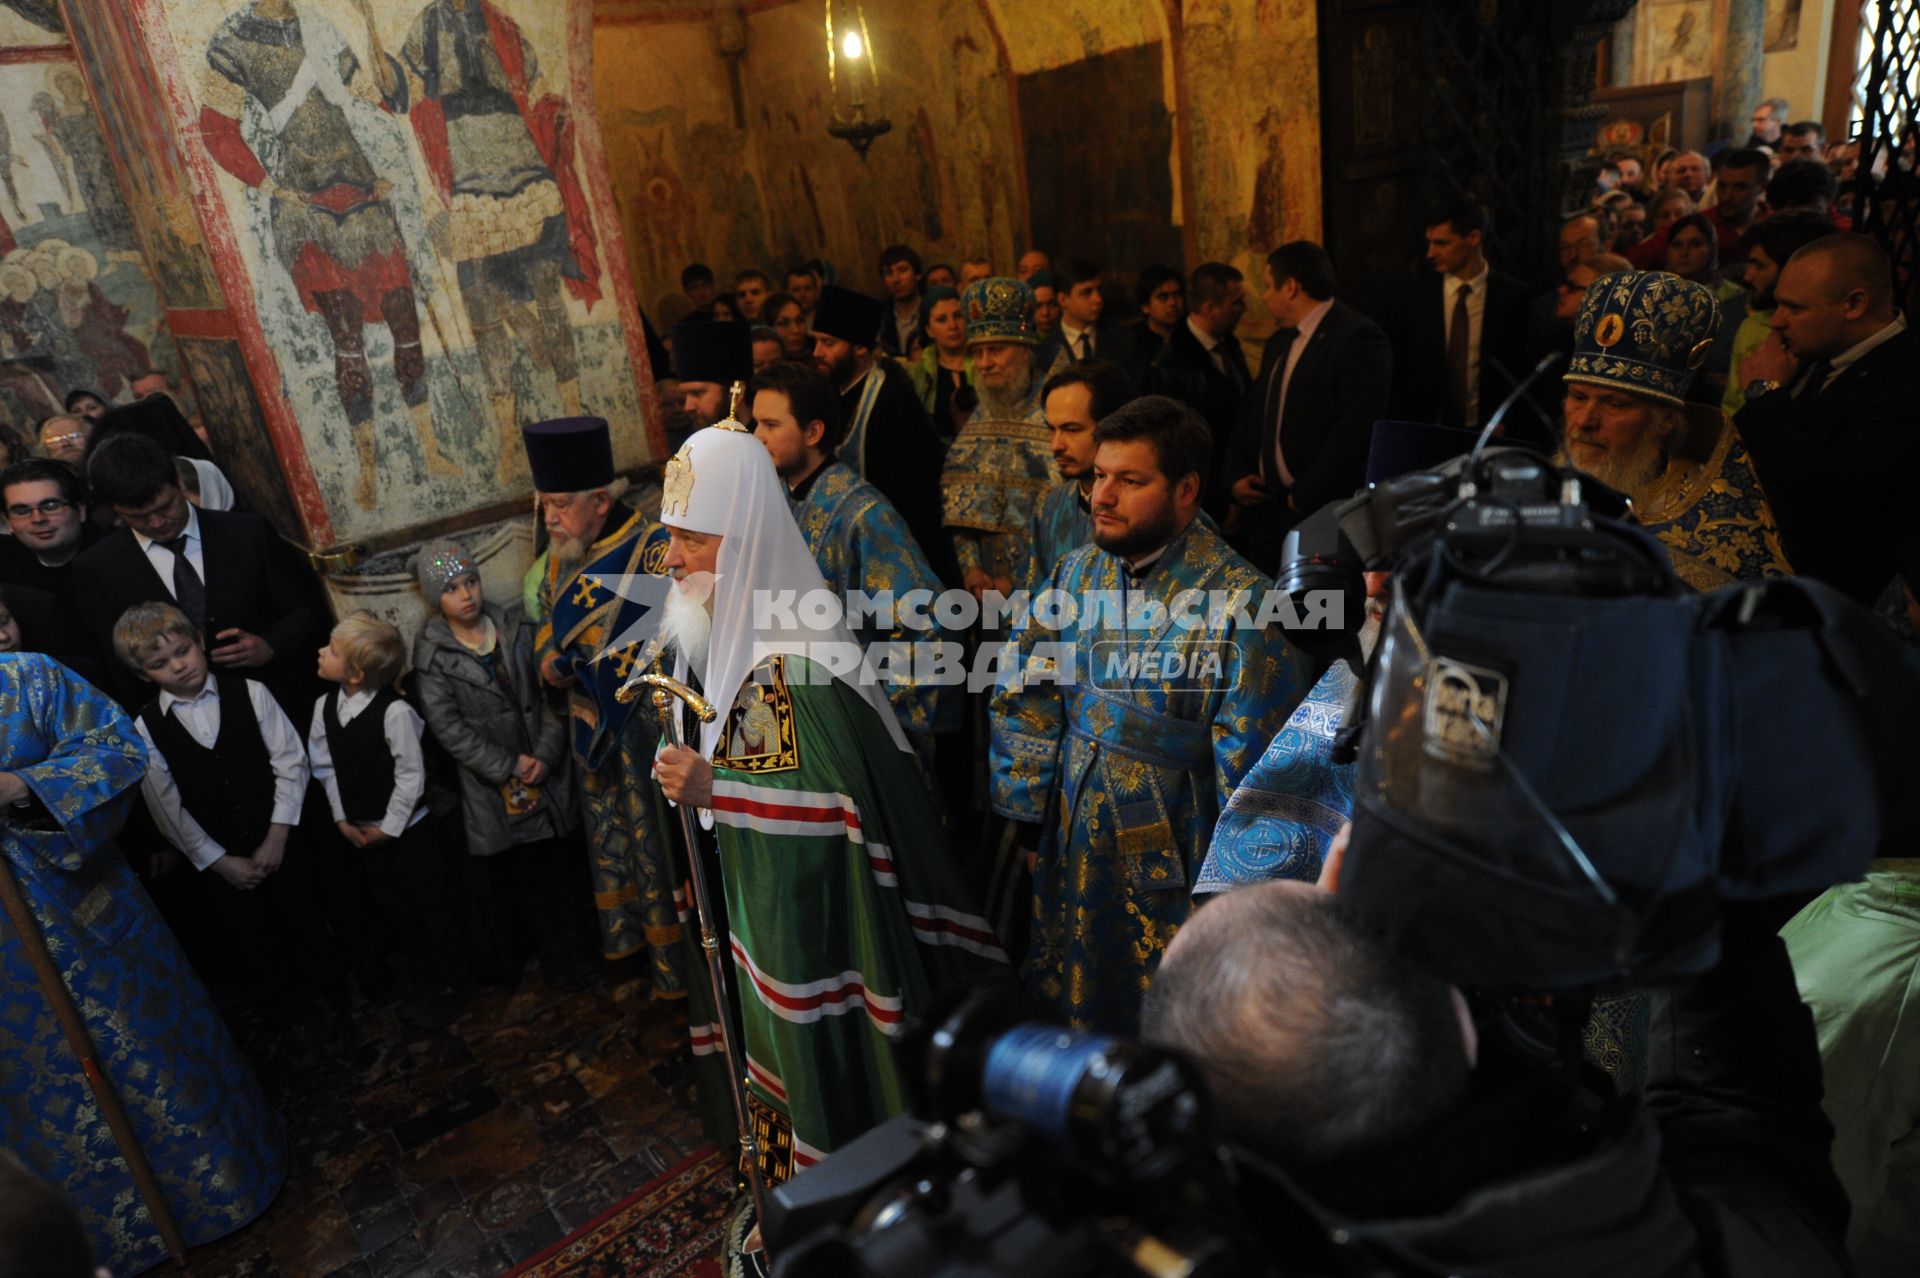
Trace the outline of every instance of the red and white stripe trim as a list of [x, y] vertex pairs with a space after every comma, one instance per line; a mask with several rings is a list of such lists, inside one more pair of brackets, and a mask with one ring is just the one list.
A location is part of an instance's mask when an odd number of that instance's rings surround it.
[[824, 1018], [863, 1008], [874, 1025], [887, 1035], [896, 1032], [904, 1016], [902, 999], [869, 990], [861, 973], [850, 970], [834, 976], [802, 984], [786, 984], [767, 975], [752, 960], [737, 936], [731, 941], [732, 954], [750, 978], [760, 1002], [776, 1015], [793, 1023], [812, 1024]]
[[860, 818], [853, 800], [844, 794], [780, 789], [731, 780], [714, 779], [711, 809], [717, 822], [776, 836], [844, 837], [856, 842], [863, 842]]
[[954, 946], [997, 961], [1006, 961], [1006, 955], [997, 937], [984, 918], [939, 906], [930, 906], [907, 900], [905, 906], [918, 939], [926, 944]]
[[804, 1170], [814, 1165], [826, 1156], [826, 1152], [800, 1139], [796, 1133], [793, 1139], [793, 1162], [796, 1171]]
[[707, 1024], [690, 1026], [690, 1037], [693, 1056], [712, 1055], [722, 1050], [722, 1028], [717, 1022]]
[[784, 1103], [787, 1099], [787, 1092], [781, 1079], [749, 1056], [746, 1060], [747, 1072], [752, 1079], [777, 1100]]
[[[714, 781], [713, 810], [721, 823], [766, 834], [784, 836], [844, 837], [865, 847], [873, 879], [881, 886], [898, 890], [900, 884], [890, 846], [866, 840], [858, 809], [851, 797], [841, 793], [788, 790], [731, 780]], [[927, 944], [955, 946], [1003, 962], [1006, 956], [991, 925], [984, 917], [908, 900], [903, 902], [918, 939]]]

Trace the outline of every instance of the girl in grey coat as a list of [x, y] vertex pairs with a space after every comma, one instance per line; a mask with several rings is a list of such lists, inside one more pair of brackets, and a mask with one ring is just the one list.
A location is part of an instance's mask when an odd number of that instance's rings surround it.
[[507, 610], [486, 601], [473, 560], [459, 544], [439, 539], [424, 546], [414, 564], [423, 597], [439, 607], [416, 637], [413, 655], [414, 677], [421, 712], [438, 743], [459, 767], [462, 815], [470, 852], [486, 865], [496, 918], [525, 932], [550, 980], [573, 985], [586, 973], [573, 924], [586, 902], [573, 899], [583, 861], [577, 838], [579, 818], [571, 792], [564, 725], [544, 700], [534, 657], [534, 628], [516, 604]]

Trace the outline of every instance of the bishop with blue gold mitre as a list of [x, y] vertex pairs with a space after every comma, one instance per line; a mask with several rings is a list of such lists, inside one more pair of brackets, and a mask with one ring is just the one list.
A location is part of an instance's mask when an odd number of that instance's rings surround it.
[[1602, 277], [1589, 285], [1576, 317], [1574, 353], [1565, 380], [1565, 460], [1628, 496], [1637, 519], [1665, 545], [1681, 580], [1704, 592], [1734, 581], [1790, 574], [1777, 524], [1734, 422], [1718, 407], [1686, 403], [1687, 389], [1710, 353], [1722, 320], [1714, 296], [1699, 284], [1663, 271], [1622, 271]]

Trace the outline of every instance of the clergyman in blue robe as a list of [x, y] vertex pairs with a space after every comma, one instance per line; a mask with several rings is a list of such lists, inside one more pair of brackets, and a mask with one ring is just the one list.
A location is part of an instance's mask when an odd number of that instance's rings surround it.
[[[926, 591], [925, 609], [931, 621], [932, 603], [943, 587], [903, 517], [882, 492], [842, 463], [829, 461], [788, 492], [795, 519], [829, 586], [843, 602], [851, 591], [864, 591], [871, 597], [891, 592], [897, 610], [893, 618], [876, 618], [848, 628], [864, 648], [877, 643], [913, 644], [941, 638], [940, 630], [916, 631], [901, 621], [905, 597], [913, 591]], [[931, 766], [933, 736], [960, 730], [963, 710], [962, 688], [948, 686], [931, 677], [919, 678], [904, 663], [911, 650], [902, 650], [900, 666], [888, 677], [887, 697], [916, 752]]]
[[[0, 844], [90, 1033], [95, 1058], [116, 1092], [188, 1246], [207, 1244], [242, 1227], [266, 1210], [287, 1177], [287, 1147], [283, 1128], [196, 975], [112, 841], [146, 769], [146, 751], [121, 709], [63, 666], [39, 654], [0, 655], [0, 771], [24, 782], [27, 795], [0, 814]], [[65, 1188], [104, 1265], [123, 1278], [164, 1261], [165, 1251], [126, 1164], [10, 923], [0, 919], [0, 1143], [40, 1177]]]
[[[1204, 604], [1210, 590], [1255, 611], [1269, 584], [1196, 515], [1158, 552], [1131, 568], [1095, 543], [1073, 550], [1056, 566], [1045, 587], [1076, 601], [1119, 600], [1118, 607], [1093, 607], [1055, 630], [1038, 615], [1016, 626], [1003, 680], [992, 699], [991, 777], [993, 809], [1007, 819], [1039, 825], [1028, 977], [1031, 988], [1077, 1027], [1128, 1035], [1136, 1030], [1140, 1001], [1162, 952], [1191, 909], [1190, 892], [1222, 806], [1293, 708], [1305, 684], [1305, 662], [1281, 637]], [[1150, 630], [1127, 627], [1128, 614], [1143, 606], [1160, 619]], [[1196, 616], [1174, 606], [1182, 596], [1203, 601]], [[1178, 658], [1183, 670], [1170, 674], [1168, 658]], [[1054, 662], [1069, 660], [1074, 667], [1063, 675]]]

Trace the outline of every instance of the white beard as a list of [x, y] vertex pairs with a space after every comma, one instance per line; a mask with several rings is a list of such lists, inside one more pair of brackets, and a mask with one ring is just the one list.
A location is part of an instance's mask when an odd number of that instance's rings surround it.
[[993, 389], [977, 381], [976, 386], [984, 420], [1000, 421], [1017, 419], [1023, 416], [1028, 407], [1027, 399], [1033, 383], [1034, 371], [1031, 364], [1009, 377], [1008, 384], [1002, 389]]
[[1574, 460], [1574, 466], [1636, 502], [1641, 501], [1665, 471], [1667, 462], [1662, 440], [1649, 431], [1631, 451], [1623, 452], [1614, 447], [1596, 457], [1590, 448], [1575, 449], [1568, 447], [1563, 451]]
[[694, 573], [675, 581], [668, 591], [658, 637], [659, 644], [685, 654], [695, 677], [705, 684], [712, 622], [710, 608], [715, 580], [710, 573]]

